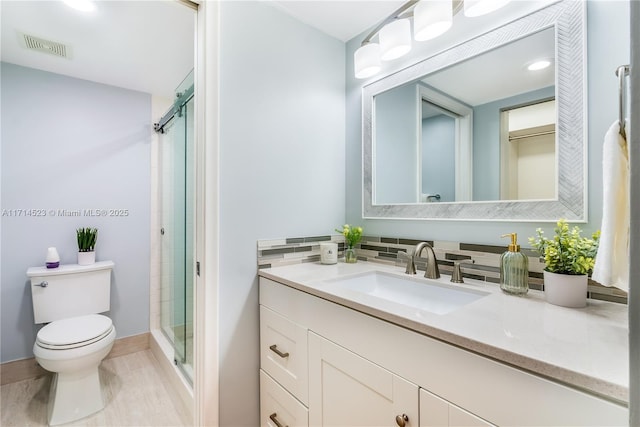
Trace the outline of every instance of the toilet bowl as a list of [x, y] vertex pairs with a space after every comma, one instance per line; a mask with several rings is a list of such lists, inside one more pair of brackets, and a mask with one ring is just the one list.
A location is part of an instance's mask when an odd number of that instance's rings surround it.
[[110, 310], [110, 277], [114, 263], [109, 260], [89, 265], [61, 265], [57, 268], [31, 267], [26, 271], [31, 280], [31, 289], [35, 324], [46, 324], [39, 331], [32, 350], [36, 360], [45, 369], [54, 373], [48, 404], [48, 425], [58, 425], [78, 420], [103, 409], [105, 405], [101, 388], [98, 367], [113, 347], [116, 336], [116, 330], [110, 318], [101, 314]]
[[37, 362], [45, 369], [55, 373], [51, 386], [49, 406], [49, 425], [64, 424], [90, 415], [105, 407], [100, 384], [98, 368], [113, 346], [116, 336], [116, 332], [111, 320], [106, 316], [94, 314], [55, 321], [45, 326], [39, 332], [33, 350]]

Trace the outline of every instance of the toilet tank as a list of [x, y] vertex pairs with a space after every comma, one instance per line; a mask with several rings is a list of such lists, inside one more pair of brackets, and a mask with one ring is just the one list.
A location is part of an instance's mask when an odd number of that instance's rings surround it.
[[[27, 275], [31, 280], [31, 290], [35, 324], [46, 323], [66, 318], [104, 312], [110, 310], [110, 296], [111, 274], [114, 265], [113, 261], [103, 261], [88, 265], [61, 265], [53, 270], [45, 267], [32, 267], [27, 270]], [[47, 286], [41, 286], [45, 281]]]

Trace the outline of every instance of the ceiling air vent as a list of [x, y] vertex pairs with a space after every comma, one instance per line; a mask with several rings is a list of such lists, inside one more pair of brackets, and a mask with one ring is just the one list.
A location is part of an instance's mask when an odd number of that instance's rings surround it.
[[47, 40], [36, 37], [30, 35], [24, 34], [24, 38], [27, 48], [30, 49], [47, 53], [64, 58], [68, 58], [67, 53], [67, 49], [65, 45], [60, 43]]

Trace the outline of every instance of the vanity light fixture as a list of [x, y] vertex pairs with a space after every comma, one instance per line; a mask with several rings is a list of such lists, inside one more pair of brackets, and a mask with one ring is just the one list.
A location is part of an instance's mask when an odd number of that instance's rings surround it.
[[94, 11], [96, 7], [95, 4], [92, 0], [63, 0], [65, 4], [74, 9], [85, 12], [90, 12]]
[[361, 79], [370, 77], [376, 74], [381, 70], [380, 51], [380, 45], [377, 43], [369, 43], [361, 46], [354, 54], [355, 72], [355, 77]]
[[417, 4], [414, 9], [414, 37], [416, 41], [424, 41], [432, 39], [446, 32], [453, 25], [453, 8], [450, 0], [433, 0], [429, 1], [422, 1]]
[[[453, 25], [453, 16], [464, 8], [465, 17], [478, 16], [494, 11], [506, 4], [511, 0], [410, 0], [403, 5], [380, 23], [362, 42], [361, 46], [354, 54], [354, 63], [355, 77], [361, 79], [370, 77], [378, 73], [381, 69], [381, 60], [388, 61], [399, 58], [409, 52], [411, 48], [411, 18], [413, 18], [414, 36], [415, 41], [423, 41], [432, 39], [446, 32]], [[372, 42], [374, 36], [378, 36], [379, 43]]]
[[380, 50], [380, 58], [385, 61], [396, 59], [401, 57], [408, 53], [411, 49], [411, 27], [410, 20], [406, 18], [401, 19], [397, 19], [383, 27], [379, 32]]
[[467, 17], [475, 17], [487, 14], [496, 10], [502, 7], [507, 4], [510, 0], [464, 0], [464, 15]]
[[530, 71], [537, 71], [542, 70], [550, 66], [551, 65], [551, 61], [547, 59], [541, 59], [543, 60], [538, 60], [531, 63], [527, 65], [527, 69]]

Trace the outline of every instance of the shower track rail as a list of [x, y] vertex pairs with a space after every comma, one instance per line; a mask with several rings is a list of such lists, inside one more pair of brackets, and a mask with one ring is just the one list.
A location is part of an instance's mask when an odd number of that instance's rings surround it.
[[158, 123], [154, 123], [154, 130], [160, 133], [164, 133], [164, 128], [171, 120], [177, 113], [180, 116], [182, 109], [187, 102], [193, 98], [194, 94], [194, 85], [192, 85], [184, 92], [178, 93], [172, 107], [162, 116]]

